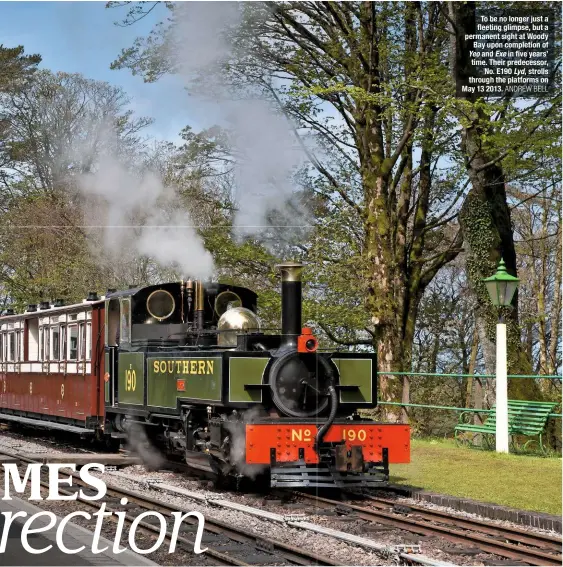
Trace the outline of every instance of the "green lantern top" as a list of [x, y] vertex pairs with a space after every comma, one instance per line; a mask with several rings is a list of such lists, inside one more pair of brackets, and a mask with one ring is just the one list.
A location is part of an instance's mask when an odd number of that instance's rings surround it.
[[507, 273], [504, 260], [501, 258], [497, 271], [494, 275], [483, 280], [493, 304], [498, 307], [501, 306], [510, 306], [512, 300], [520, 280], [517, 278]]

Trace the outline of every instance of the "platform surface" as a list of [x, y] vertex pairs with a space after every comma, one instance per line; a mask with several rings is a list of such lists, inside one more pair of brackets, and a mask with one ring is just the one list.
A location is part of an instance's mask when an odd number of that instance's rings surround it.
[[[50, 550], [40, 554], [31, 554], [24, 549], [21, 540], [21, 533], [24, 522], [31, 516], [44, 510], [33, 505], [29, 502], [12, 496], [12, 500], [6, 501], [2, 500], [4, 493], [0, 488], [0, 538], [4, 536], [5, 518], [2, 513], [23, 511], [27, 513], [27, 517], [14, 520], [10, 526], [7, 536], [7, 542], [5, 552], [0, 554], [0, 565], [5, 566], [102, 566], [153, 566], [157, 564], [129, 550], [117, 555], [111, 553], [113, 542], [101, 537], [99, 541], [100, 548], [108, 547], [107, 551], [94, 555], [91, 550], [92, 546], [93, 532], [82, 527], [68, 522], [64, 529], [63, 536], [63, 543], [70, 549], [77, 549], [84, 545], [85, 549], [78, 554], [68, 555], [62, 552], [56, 544], [56, 530], [62, 518], [57, 516], [57, 524], [50, 530], [28, 536], [28, 544], [35, 549], [42, 549], [50, 545], [54, 546]], [[47, 516], [42, 516], [34, 521], [30, 528], [38, 528], [49, 523]], [[96, 510], [84, 508], [84, 511], [92, 514]], [[105, 525], [111, 520], [105, 519]]]

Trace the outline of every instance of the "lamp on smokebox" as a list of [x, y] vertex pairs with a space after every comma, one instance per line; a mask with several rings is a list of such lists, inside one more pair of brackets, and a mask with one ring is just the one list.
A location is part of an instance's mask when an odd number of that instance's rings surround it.
[[[508, 414], [507, 358], [507, 329], [500, 313], [496, 328], [496, 372], [495, 376], [496, 384], [496, 432], [495, 439], [497, 452], [504, 453], [509, 453]], [[483, 280], [492, 302], [495, 307], [509, 307], [518, 286], [519, 279], [507, 273], [504, 260], [501, 258], [497, 271], [494, 275]]]
[[492, 302], [495, 307], [509, 307], [519, 283], [520, 279], [507, 273], [505, 263], [503, 259], [501, 259], [496, 273], [492, 276], [483, 280]]

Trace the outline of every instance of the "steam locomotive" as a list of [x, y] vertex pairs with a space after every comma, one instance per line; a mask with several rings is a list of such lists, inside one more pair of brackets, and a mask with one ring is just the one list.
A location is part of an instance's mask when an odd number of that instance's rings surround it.
[[410, 431], [405, 424], [384, 424], [360, 418], [357, 410], [377, 407], [376, 355], [371, 353], [324, 352], [310, 329], [302, 327], [301, 263], [286, 263], [280, 266], [282, 311], [281, 334], [262, 330], [257, 313], [257, 295], [249, 289], [225, 284], [189, 280], [121, 291], [110, 290], [102, 299], [92, 293], [82, 304], [29, 306], [25, 314], [0, 317], [0, 420], [22, 421], [27, 424], [68, 430], [116, 442], [140, 434], [167, 455], [184, 460], [192, 468], [213, 471], [218, 477], [267, 475], [272, 487], [379, 487], [389, 479], [389, 463], [410, 462]]

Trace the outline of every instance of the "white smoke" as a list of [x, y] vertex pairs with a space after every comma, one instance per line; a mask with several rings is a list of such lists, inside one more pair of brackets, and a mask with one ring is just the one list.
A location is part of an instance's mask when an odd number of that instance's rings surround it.
[[230, 462], [235, 468], [237, 472], [249, 478], [254, 479], [268, 469], [268, 465], [250, 464], [246, 462], [246, 424], [265, 417], [266, 415], [265, 411], [261, 406], [257, 406], [245, 411], [241, 414], [241, 419], [237, 421], [226, 421], [224, 424], [230, 435], [230, 452], [229, 456]]
[[165, 465], [166, 459], [158, 449], [153, 446], [148, 437], [145, 430], [142, 426], [136, 424], [132, 424], [127, 433], [128, 449], [135, 454], [137, 454], [147, 469], [154, 471], [161, 469]]
[[79, 189], [90, 198], [88, 206], [87, 225], [98, 221], [103, 228], [103, 241], [105, 252], [114, 260], [122, 259], [128, 255], [149, 257], [161, 267], [178, 271], [183, 275], [199, 278], [210, 277], [213, 271], [213, 260], [197, 232], [190, 215], [180, 201], [176, 191], [163, 183], [161, 175], [149, 170], [135, 169], [126, 164], [123, 156], [112, 155], [109, 150], [114, 144], [108, 143], [106, 152], [99, 157], [95, 172], [79, 175], [78, 180]]
[[[295, 194], [297, 188], [292, 179], [297, 170], [307, 161], [307, 156], [296, 138], [294, 129], [284, 114], [256, 91], [244, 94], [239, 90], [235, 91], [224, 79], [224, 68], [237, 48], [235, 41], [237, 28], [240, 24], [241, 4], [233, 2], [188, 2], [174, 4], [175, 23], [172, 27], [168, 45], [170, 54], [191, 96], [192, 103], [199, 104], [213, 122], [224, 125], [230, 133], [231, 150], [235, 160], [234, 175], [238, 208], [234, 222], [238, 234], [256, 234], [276, 220], [286, 225], [288, 215], [283, 214], [286, 204]], [[292, 224], [304, 221], [291, 213]], [[271, 218], [274, 209], [280, 213]]]

